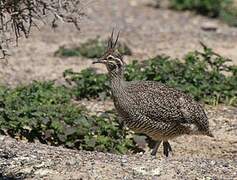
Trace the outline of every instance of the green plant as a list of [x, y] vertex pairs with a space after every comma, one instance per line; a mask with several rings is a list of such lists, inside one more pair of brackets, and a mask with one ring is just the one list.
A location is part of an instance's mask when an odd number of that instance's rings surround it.
[[78, 49], [83, 57], [92, 58], [100, 58], [102, 56], [106, 49], [106, 45], [105, 41], [102, 41], [97, 38], [95, 39], [90, 39], [86, 42], [80, 45], [80, 47]]
[[220, 18], [226, 22], [231, 25], [237, 25], [237, 19], [236, 21], [237, 13], [237, 8], [233, 6], [233, 1], [231, 0], [170, 0], [170, 7], [177, 10], [192, 10], [200, 14], [211, 17], [216, 17]]
[[64, 46], [60, 46], [58, 50], [55, 52], [55, 56], [68, 57], [81, 56], [81, 55], [78, 49], [67, 48]]
[[237, 9], [236, 5], [234, 6], [227, 6], [224, 8], [225, 9], [221, 11], [219, 17], [221, 19], [228, 24], [232, 26], [237, 26]]
[[[89, 58], [100, 58], [103, 54], [105, 51], [107, 47], [107, 42], [105, 41], [100, 40], [99, 38], [94, 38], [96, 39], [89, 39], [87, 42], [83, 43], [78, 47], [70, 48], [66, 48], [63, 46], [60, 47], [55, 53], [55, 55], [64, 57], [77, 56], [81, 56]], [[130, 55], [132, 54], [130, 48], [124, 43], [118, 43], [118, 49], [122, 54], [126, 55]]]
[[[177, 59], [172, 59], [167, 56], [160, 56], [147, 60], [142, 63], [138, 63], [138, 61], [134, 61], [126, 67], [125, 73], [124, 73], [126, 80], [152, 80], [159, 81], [172, 87], [175, 87], [189, 94], [199, 101], [203, 101], [208, 104], [214, 104], [223, 103], [237, 106], [237, 75], [236, 71], [237, 67], [233, 65], [227, 65], [226, 62], [230, 61], [230, 60], [219, 55], [209, 48], [202, 44], [203, 46], [203, 52], [199, 52], [197, 51], [189, 53], [186, 55], [183, 62]], [[67, 80], [72, 83], [72, 81], [76, 83], [75, 91], [77, 92], [77, 98], [90, 98], [99, 97], [103, 91], [105, 95], [109, 95], [109, 89], [108, 78], [102, 74], [98, 74], [90, 69], [81, 71], [81, 73], [75, 73], [71, 71], [67, 75]]]
[[24, 138], [30, 141], [40, 140], [38, 141], [52, 145], [62, 145], [71, 148], [90, 150], [95, 150], [107, 152], [124, 153], [135, 148], [133, 140], [126, 137], [126, 133], [121, 128], [112, 112], [107, 112], [99, 116], [93, 115], [89, 115], [87, 110], [84, 108], [74, 104], [71, 101], [72, 95], [71, 90], [63, 86], [57, 86], [52, 82], [34, 82], [32, 84], [11, 89], [3, 87], [0, 88], [0, 133], [7, 134], [16, 138]]
[[100, 74], [96, 73], [94, 69], [90, 68], [83, 70], [79, 73], [73, 72], [72, 69], [65, 70], [63, 75], [66, 80], [70, 85], [74, 85], [72, 88], [73, 93], [76, 98], [76, 99], [89, 98], [94, 98], [99, 97], [103, 99], [110, 94], [109, 89], [109, 84], [108, 77], [104, 74]]
[[[237, 105], [237, 85], [236, 66], [226, 65], [226, 62], [230, 61], [230, 60], [220, 56], [212, 51], [211, 49], [204, 46], [204, 52], [197, 52], [197, 51], [187, 54], [184, 60], [184, 63], [178, 60], [172, 60], [168, 57], [159, 56], [146, 62], [146, 67], [143, 72], [145, 75], [144, 79], [149, 80], [156, 80], [166, 84], [170, 86], [175, 87], [189, 94], [199, 101], [203, 101], [208, 104], [213, 104], [222, 103], [234, 105]], [[226, 75], [227, 72], [230, 75]]]

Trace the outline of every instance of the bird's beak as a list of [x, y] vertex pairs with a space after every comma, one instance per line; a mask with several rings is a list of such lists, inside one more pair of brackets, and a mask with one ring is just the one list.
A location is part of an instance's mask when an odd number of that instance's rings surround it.
[[100, 63], [105, 64], [106, 62], [107, 61], [103, 59], [99, 59], [97, 60], [92, 62], [92, 64]]

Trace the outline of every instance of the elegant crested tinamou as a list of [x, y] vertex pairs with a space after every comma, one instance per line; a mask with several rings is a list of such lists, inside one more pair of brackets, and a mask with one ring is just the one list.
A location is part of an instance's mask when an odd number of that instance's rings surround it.
[[102, 57], [93, 63], [101, 63], [105, 65], [108, 71], [108, 75], [110, 80], [112, 95], [115, 107], [120, 118], [127, 127], [136, 132], [145, 134], [157, 142], [151, 154], [156, 155], [158, 148], [163, 140], [164, 153], [167, 157], [172, 150], [168, 140], [169, 140], [181, 135], [188, 134], [188, 135], [197, 134], [205, 135], [213, 137], [209, 127], [208, 119], [203, 108], [199, 103], [194, 101], [190, 96], [177, 89], [169, 87], [161, 83], [154, 81], [125, 81], [123, 75], [125, 63], [124, 63], [123, 58], [116, 48], [119, 36], [119, 32], [114, 42], [113, 37], [113, 31], [110, 38], [109, 38], [107, 50]]

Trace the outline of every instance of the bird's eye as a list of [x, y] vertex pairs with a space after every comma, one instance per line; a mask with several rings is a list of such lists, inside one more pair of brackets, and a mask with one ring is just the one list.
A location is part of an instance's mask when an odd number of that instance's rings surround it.
[[112, 60], [113, 59], [112, 56], [108, 56], [107, 58], [108, 60]]

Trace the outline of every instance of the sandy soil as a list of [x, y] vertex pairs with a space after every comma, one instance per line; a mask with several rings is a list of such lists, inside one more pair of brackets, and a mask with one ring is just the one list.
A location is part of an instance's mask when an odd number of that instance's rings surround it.
[[[114, 27], [121, 30], [121, 40], [126, 42], [132, 48], [133, 56], [126, 58], [127, 62], [135, 58], [140, 60], [160, 54], [167, 54], [173, 57], [181, 57], [186, 53], [195, 49], [200, 49], [199, 41], [204, 42], [221, 54], [233, 59], [233, 63], [237, 64], [237, 28], [229, 27], [225, 24], [217, 20], [210, 19], [187, 12], [175, 12], [164, 8], [156, 9], [150, 6], [151, 0], [99, 0], [84, 4], [87, 16], [82, 19], [80, 33], [71, 26], [62, 27], [53, 31], [48, 26], [42, 26], [41, 31], [35, 30], [29, 40], [21, 39], [19, 46], [13, 50], [13, 54], [8, 61], [8, 65], [0, 64], [0, 83], [13, 86], [24, 83], [29, 83], [34, 80], [45, 80], [52, 79], [63, 83], [62, 72], [69, 67], [77, 71], [90, 66], [92, 60], [83, 58], [64, 58], [54, 57], [54, 52], [62, 45], [78, 44], [88, 39], [98, 36], [106, 38]], [[211, 138], [202, 136], [180, 137], [171, 142], [174, 151], [173, 156], [167, 159], [159, 153], [157, 158], [152, 158], [149, 153], [123, 156], [119, 155], [71, 150], [60, 147], [53, 147], [37, 143], [31, 144], [6, 137], [0, 135], [0, 179], [71, 179], [198, 179], [237, 179], [237, 108], [219, 106], [214, 108], [207, 107], [210, 120], [210, 126], [216, 138]], [[82, 101], [91, 111], [102, 111], [113, 107], [112, 102], [92, 102]], [[216, 27], [216, 31], [203, 31], [204, 26]]]

